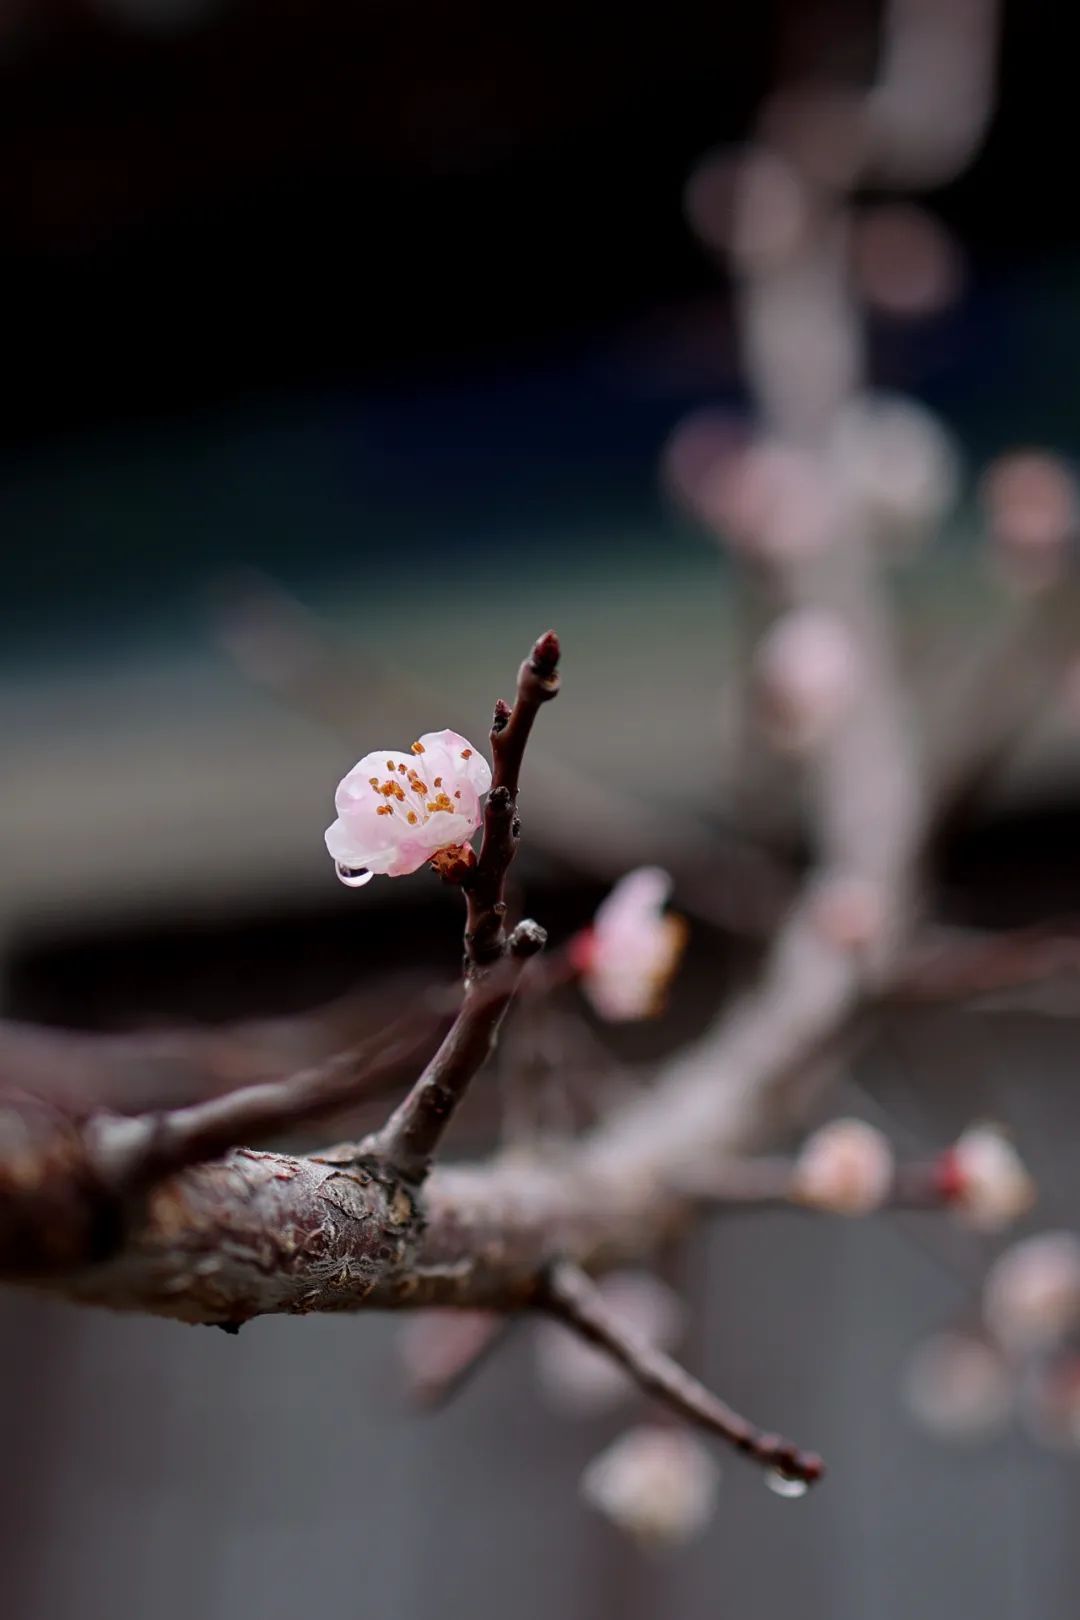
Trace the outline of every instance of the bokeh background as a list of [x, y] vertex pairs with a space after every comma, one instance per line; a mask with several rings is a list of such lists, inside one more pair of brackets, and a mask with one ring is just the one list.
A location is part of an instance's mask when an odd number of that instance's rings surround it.
[[[546, 836], [521, 864], [531, 909], [563, 932], [587, 919], [616, 866], [664, 857], [664, 800], [673, 779], [703, 842], [739, 822], [786, 846], [798, 830], [791, 782], [747, 763], [730, 689], [754, 626], [725, 551], [666, 498], [657, 470], [663, 442], [690, 409], [742, 403], [728, 287], [685, 223], [684, 183], [703, 152], [743, 137], [779, 63], [810, 64], [857, 82], [872, 64], [877, 12], [869, 2], [740, 6], [396, 8], [368, 0], [0, 0], [0, 281], [5, 307], [0, 444], [0, 973], [7, 1016], [105, 1031], [305, 1013], [357, 986], [407, 997], [415, 977], [453, 970], [460, 917], [434, 881], [348, 894], [335, 883], [321, 843], [335, 781], [365, 747], [450, 722], [476, 735], [532, 636], [553, 622], [566, 647], [566, 697], [547, 715], [534, 768], [597, 776], [626, 811], [611, 824], [549, 788]], [[773, 1214], [725, 1217], [679, 1263], [696, 1305], [686, 1354], [709, 1381], [745, 1409], [827, 1451], [831, 1480], [806, 1502], [781, 1503], [731, 1460], [715, 1527], [677, 1558], [644, 1559], [578, 1501], [580, 1469], [634, 1412], [570, 1422], [545, 1405], [524, 1329], [445, 1414], [409, 1414], [394, 1322], [372, 1318], [258, 1322], [240, 1336], [98, 1315], [10, 1294], [0, 1300], [0, 1605], [9, 1620], [290, 1617], [303, 1605], [358, 1617], [806, 1616], [808, 1620], [1066, 1620], [1080, 1604], [1077, 1462], [1016, 1432], [955, 1452], [914, 1429], [899, 1392], [911, 1347], [968, 1308], [990, 1248], [913, 1216], [854, 1226]], [[1006, 5], [999, 91], [989, 138], [970, 172], [928, 200], [967, 258], [965, 298], [925, 321], [872, 323], [874, 375], [939, 412], [971, 469], [1011, 444], [1038, 440], [1069, 456], [1080, 441], [1080, 222], [1069, 176], [1075, 72], [1062, 43], [1063, 7]], [[1043, 1187], [1039, 1225], [1075, 1224], [1076, 1023], [1023, 1012], [911, 1014], [887, 1027], [842, 1097], [914, 1151], [946, 1142], [974, 1113], [1006, 1118]], [[945, 856], [943, 902], [954, 920], [1010, 924], [1080, 907], [1074, 811], [1080, 749], [1049, 702], [1047, 724]], [[994, 613], [969, 500], [939, 544], [896, 583], [915, 674], [929, 699]], [[697, 1029], [750, 956], [735, 936], [701, 925], [666, 1021], [616, 1050], [640, 1063]]]

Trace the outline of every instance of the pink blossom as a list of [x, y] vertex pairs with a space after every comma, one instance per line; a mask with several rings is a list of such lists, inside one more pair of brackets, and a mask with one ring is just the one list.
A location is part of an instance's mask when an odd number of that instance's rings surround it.
[[905, 1392], [910, 1411], [925, 1428], [945, 1439], [982, 1439], [998, 1431], [1009, 1417], [1013, 1396], [1009, 1367], [1000, 1352], [982, 1338], [950, 1330], [925, 1341], [913, 1354], [905, 1379]]
[[980, 490], [994, 536], [1000, 543], [1017, 551], [1041, 552], [1057, 549], [1075, 530], [1077, 523], [1077, 488], [1070, 471], [1064, 461], [1050, 453], [1037, 450], [1024, 450], [1003, 455], [989, 465], [983, 477]]
[[1055, 1231], [1032, 1236], [1010, 1247], [997, 1260], [987, 1275], [983, 1299], [984, 1316], [988, 1327], [1008, 1350], [1032, 1351], [1061, 1342], [1080, 1320], [1080, 1243], [1070, 1231]]
[[896, 318], [924, 317], [939, 312], [954, 303], [963, 289], [966, 268], [957, 244], [935, 217], [923, 209], [904, 202], [888, 202], [866, 209], [853, 223], [852, 257], [855, 280], [867, 304]]
[[485, 758], [458, 733], [448, 730], [423, 735], [408, 754], [383, 749], [366, 754], [340, 782], [334, 799], [338, 817], [327, 830], [324, 839], [344, 884], [360, 887], [376, 875], [400, 876], [412, 873], [443, 851], [460, 849], [475, 832], [481, 821], [480, 798], [491, 786], [491, 770]]
[[621, 879], [597, 910], [592, 927], [577, 936], [571, 946], [571, 958], [580, 972], [583, 989], [599, 1015], [610, 1021], [641, 1020], [658, 1012], [665, 989], [675, 969], [685, 941], [685, 925], [680, 918], [663, 912], [672, 885], [668, 874], [657, 868], [639, 868]]
[[1026, 1427], [1038, 1442], [1056, 1449], [1075, 1451], [1080, 1445], [1080, 1356], [1068, 1352], [1061, 1356], [1036, 1363], [1028, 1368], [1020, 1386], [1020, 1412]]
[[833, 1121], [816, 1131], [807, 1139], [795, 1163], [793, 1192], [798, 1201], [838, 1214], [853, 1216], [865, 1215], [881, 1206], [890, 1191], [894, 1173], [893, 1155], [887, 1139], [876, 1128], [858, 1119], [844, 1118]]
[[715, 1460], [698, 1439], [684, 1430], [648, 1424], [626, 1432], [590, 1464], [582, 1479], [582, 1493], [587, 1501], [644, 1546], [655, 1547], [685, 1543], [706, 1528], [715, 1510], [720, 1476]]
[[970, 1127], [942, 1158], [939, 1173], [943, 1189], [967, 1224], [983, 1231], [995, 1231], [1007, 1226], [1028, 1211], [1035, 1199], [1035, 1185], [1012, 1144], [1000, 1129], [990, 1123]]

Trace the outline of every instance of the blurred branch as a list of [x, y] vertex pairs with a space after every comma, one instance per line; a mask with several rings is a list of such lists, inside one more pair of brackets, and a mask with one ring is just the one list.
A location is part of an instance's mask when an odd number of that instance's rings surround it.
[[1080, 587], [1075, 579], [1065, 579], [1019, 603], [1014, 621], [971, 673], [969, 679], [943, 694], [943, 713], [931, 735], [934, 745], [928, 767], [937, 783], [941, 806], [935, 843], [946, 842], [982, 801], [1055, 692], [1080, 643]]
[[[0, 1099], [15, 1092], [50, 1101], [76, 1120], [103, 1109], [124, 1115], [176, 1107], [253, 1084], [284, 1078], [300, 1068], [318, 1063], [384, 1029], [388, 1020], [416, 1003], [434, 1010], [447, 998], [448, 986], [438, 992], [417, 976], [402, 974], [382, 978], [374, 986], [352, 992], [306, 1014], [218, 1025], [141, 1030], [120, 1033], [92, 1032], [0, 1020]], [[385, 1076], [387, 1090], [410, 1078], [407, 1069], [396, 1078]], [[383, 1094], [365, 1088], [365, 1095]], [[432, 1022], [433, 1039], [438, 1020]]]
[[[796, 1160], [779, 1157], [747, 1157], [720, 1162], [683, 1186], [686, 1193], [720, 1209], [815, 1209], [815, 1205], [801, 1194]], [[942, 1175], [938, 1160], [922, 1160], [894, 1166], [890, 1189], [877, 1207], [888, 1210], [941, 1210], [955, 1200]]]
[[1073, 981], [1080, 976], [1080, 930], [1068, 931], [1046, 925], [994, 933], [942, 929], [915, 944], [889, 991], [889, 1000], [901, 1003], [933, 1003], [945, 1001], [969, 1001], [1066, 977]]

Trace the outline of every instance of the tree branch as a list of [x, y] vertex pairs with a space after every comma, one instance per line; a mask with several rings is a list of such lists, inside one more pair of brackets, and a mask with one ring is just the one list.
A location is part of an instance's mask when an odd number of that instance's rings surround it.
[[490, 737], [493, 759], [492, 785], [486, 801], [481, 847], [476, 864], [462, 880], [467, 906], [465, 942], [467, 975], [473, 974], [498, 960], [505, 952], [506, 877], [520, 838], [520, 823], [517, 812], [520, 773], [527, 742], [540, 707], [559, 693], [557, 668], [561, 650], [556, 634], [550, 630], [537, 641], [530, 656], [520, 666], [515, 704], [512, 709], [500, 700], [496, 707]]
[[[75, 1120], [101, 1110], [130, 1114], [179, 1107], [254, 1084], [286, 1079], [302, 1068], [323, 1063], [343, 1049], [386, 1031], [388, 1021], [417, 1004], [457, 1008], [457, 990], [445, 983], [434, 986], [416, 974], [394, 974], [380, 978], [308, 1013], [206, 1026], [199, 1025], [118, 1032], [86, 1031], [0, 1019], [0, 1097], [18, 1092], [49, 1100]], [[406, 1070], [396, 1077], [386, 1076], [386, 1086], [405, 1083], [412, 1075]], [[380, 1094], [373, 1086], [363, 1082], [364, 1097]], [[442, 1013], [431, 1021], [432, 1036], [437, 1035]]]
[[558, 1262], [550, 1268], [537, 1303], [623, 1367], [640, 1388], [697, 1427], [719, 1437], [756, 1463], [789, 1479], [811, 1485], [823, 1477], [824, 1463], [817, 1454], [805, 1451], [777, 1435], [762, 1430], [731, 1409], [664, 1352], [636, 1335], [611, 1309], [585, 1272], [570, 1262]]
[[537, 923], [527, 919], [518, 924], [510, 937], [496, 980], [471, 979], [467, 986], [465, 999], [456, 1021], [430, 1063], [384, 1127], [367, 1141], [367, 1150], [400, 1177], [418, 1186], [427, 1177], [436, 1151], [470, 1083], [489, 1056], [526, 962], [543, 948], [547, 936]]
[[[110, 1185], [131, 1191], [193, 1164], [204, 1162], [243, 1142], [271, 1135], [323, 1116], [353, 1101], [360, 1090], [380, 1091], [388, 1080], [396, 1080], [408, 1064], [416, 1064], [438, 1025], [436, 1019], [414, 1017], [363, 1044], [282, 1080], [251, 1086], [180, 1109], [125, 1119], [107, 1115], [97, 1115], [90, 1125], [91, 1155], [96, 1171]], [[460, 1012], [453, 1028], [463, 1020]]]

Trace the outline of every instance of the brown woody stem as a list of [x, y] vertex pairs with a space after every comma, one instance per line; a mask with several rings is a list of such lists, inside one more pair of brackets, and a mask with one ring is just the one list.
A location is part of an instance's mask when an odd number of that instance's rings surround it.
[[575, 1264], [563, 1261], [551, 1267], [540, 1303], [551, 1313], [618, 1362], [644, 1391], [695, 1425], [718, 1436], [762, 1466], [809, 1485], [823, 1477], [824, 1463], [816, 1453], [806, 1452], [777, 1435], [763, 1431], [729, 1407], [664, 1352], [637, 1336], [610, 1308], [589, 1276]]
[[507, 957], [495, 981], [472, 980], [467, 987], [465, 999], [454, 1023], [436, 1054], [381, 1131], [368, 1140], [367, 1150], [398, 1175], [418, 1185], [426, 1178], [439, 1144], [469, 1085], [491, 1052], [500, 1025], [516, 989], [525, 963], [542, 949], [547, 937], [539, 925], [528, 919], [518, 924], [508, 942]]
[[493, 777], [485, 808], [482, 842], [477, 862], [463, 880], [467, 906], [465, 941], [467, 977], [497, 961], [506, 951], [505, 890], [507, 872], [516, 852], [520, 834], [517, 804], [521, 766], [531, 729], [541, 706], [556, 696], [560, 685], [557, 670], [560, 653], [559, 641], [553, 630], [541, 636], [519, 669], [516, 699], [512, 709], [500, 700], [497, 704], [490, 735], [493, 763]]

